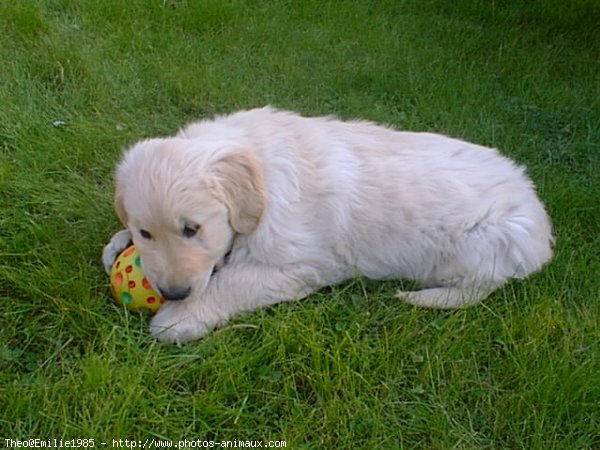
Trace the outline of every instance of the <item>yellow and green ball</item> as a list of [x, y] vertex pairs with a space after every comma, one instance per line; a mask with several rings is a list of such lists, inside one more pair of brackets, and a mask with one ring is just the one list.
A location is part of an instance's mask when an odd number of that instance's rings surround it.
[[138, 312], [142, 310], [146, 310], [151, 314], [155, 313], [165, 301], [153, 288], [145, 276], [142, 269], [140, 256], [134, 244], [123, 251], [117, 258], [112, 268], [110, 276], [110, 286], [113, 296], [118, 303], [123, 305], [129, 310], [133, 312]]

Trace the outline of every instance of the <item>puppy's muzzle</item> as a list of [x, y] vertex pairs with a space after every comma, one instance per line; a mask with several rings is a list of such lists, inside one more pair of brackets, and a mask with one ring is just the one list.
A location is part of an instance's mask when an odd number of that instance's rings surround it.
[[165, 289], [159, 286], [159, 290], [161, 294], [166, 300], [171, 301], [179, 301], [184, 300], [190, 295], [191, 291], [191, 287], [180, 288], [176, 289]]

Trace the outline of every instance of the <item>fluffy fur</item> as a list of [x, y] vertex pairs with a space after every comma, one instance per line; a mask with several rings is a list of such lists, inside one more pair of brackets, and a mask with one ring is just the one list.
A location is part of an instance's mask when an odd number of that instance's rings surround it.
[[324, 287], [360, 275], [375, 279], [411, 278], [422, 284], [423, 290], [397, 293], [400, 298], [419, 307], [458, 308], [475, 304], [511, 278], [522, 278], [540, 269], [552, 257], [550, 221], [523, 169], [493, 149], [434, 134], [403, 132], [365, 122], [344, 122], [331, 118], [304, 118], [292, 113], [262, 108], [190, 124], [172, 138], [143, 140], [127, 150], [116, 171], [116, 210], [126, 229], [116, 234], [104, 250], [104, 265], [109, 268], [117, 253], [132, 239], [140, 250], [143, 267], [151, 283], [169, 299], [152, 320], [150, 329], [160, 341], [185, 342], [199, 338], [237, 313], [304, 297]]

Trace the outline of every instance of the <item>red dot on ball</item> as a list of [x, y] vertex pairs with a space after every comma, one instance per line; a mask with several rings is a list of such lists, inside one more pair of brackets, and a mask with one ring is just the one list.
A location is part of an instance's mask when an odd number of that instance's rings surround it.
[[123, 282], [123, 276], [120, 272], [116, 274], [114, 278], [114, 285], [116, 286], [120, 286]]
[[131, 273], [133, 271], [133, 267], [132, 265], [128, 265], [125, 270], [127, 273]]
[[152, 288], [148, 280], [144, 277], [142, 281], [142, 285], [145, 289], [149, 290], [153, 289]]
[[133, 252], [134, 254], [135, 248], [133, 246], [125, 250], [122, 255], [125, 257], [130, 256]]
[[152, 296], [151, 296], [146, 299], [147, 303], [152, 304], [156, 302], [156, 298]]
[[132, 289], [136, 287], [136, 285], [135, 281], [131, 280], [130, 280], [128, 284], [129, 288]]

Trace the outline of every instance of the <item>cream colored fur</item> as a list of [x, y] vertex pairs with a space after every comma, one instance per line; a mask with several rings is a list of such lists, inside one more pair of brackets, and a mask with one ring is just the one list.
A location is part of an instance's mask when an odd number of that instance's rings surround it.
[[186, 342], [199, 338], [237, 313], [304, 297], [320, 289], [360, 275], [379, 280], [402, 278], [417, 280], [424, 289], [397, 295], [413, 305], [440, 308], [458, 308], [475, 304], [511, 278], [522, 278], [540, 269], [552, 257], [550, 221], [523, 169], [494, 150], [436, 134], [403, 132], [365, 122], [344, 122], [331, 118], [304, 118], [292, 113], [263, 108], [190, 124], [174, 137], [141, 141], [126, 152], [116, 172], [116, 210], [126, 229], [116, 234], [104, 250], [104, 263], [107, 269], [131, 238], [140, 250], [144, 270], [154, 287], [183, 300], [167, 302], [152, 320], [151, 330], [161, 342]]

